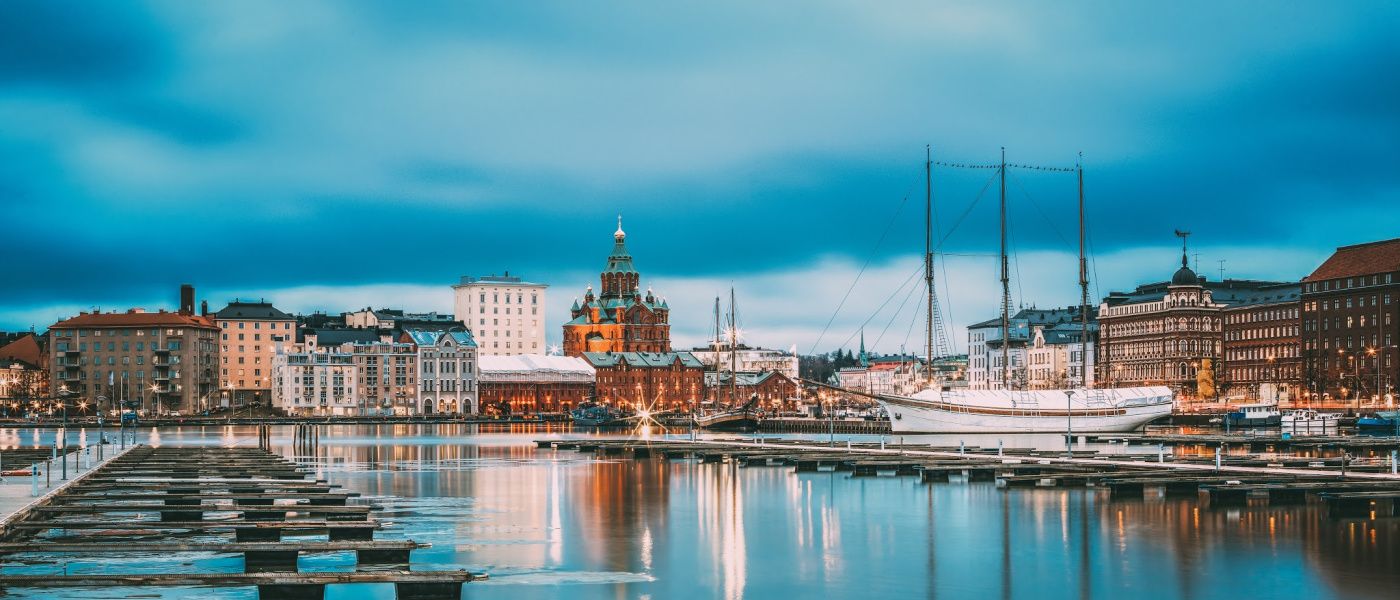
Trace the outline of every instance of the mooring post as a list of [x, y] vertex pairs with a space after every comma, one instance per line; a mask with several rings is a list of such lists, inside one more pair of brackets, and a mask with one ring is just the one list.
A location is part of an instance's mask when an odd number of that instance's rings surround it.
[[998, 457], [1003, 457], [1003, 446], [1004, 448], [1003, 440], [999, 439], [998, 442], [997, 453]]
[[965, 442], [964, 440], [960, 440], [959, 447], [959, 454], [961, 455], [965, 455]]
[[38, 463], [31, 464], [31, 496], [36, 498], [39, 494], [38, 489], [38, 482], [37, 477], [39, 468]]
[[1221, 469], [1222, 453], [1222, 449], [1223, 445], [1218, 445], [1215, 449], [1215, 469], [1217, 472]]
[[880, 448], [883, 452], [886, 449], [885, 444], [885, 438], [883, 434], [882, 434], [880, 438]]
[[1390, 454], [1390, 458], [1391, 474], [1393, 475], [1397, 474], [1397, 450], [1392, 450]]
[[1158, 463], [1164, 463], [1164, 444], [1159, 443], [1158, 448]]

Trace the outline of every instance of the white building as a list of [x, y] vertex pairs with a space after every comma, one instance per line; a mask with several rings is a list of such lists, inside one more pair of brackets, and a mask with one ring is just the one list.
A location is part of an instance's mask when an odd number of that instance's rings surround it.
[[459, 284], [454, 285], [454, 314], [456, 319], [466, 325], [477, 342], [477, 351], [484, 355], [545, 354], [545, 293], [548, 285], [528, 282], [507, 273], [501, 276], [494, 275], [476, 278], [463, 276]]
[[303, 352], [278, 342], [273, 360], [272, 406], [295, 416], [345, 416], [362, 414], [364, 407], [359, 393], [357, 371], [353, 355], [334, 348], [322, 348]]
[[[779, 372], [794, 380], [798, 379], [799, 359], [795, 353], [778, 350], [751, 348], [740, 344], [734, 351], [734, 362], [737, 362], [737, 372], [763, 372], [768, 371]], [[709, 347], [692, 349], [690, 353], [703, 363], [707, 371], [715, 369], [715, 361], [719, 360], [719, 372], [731, 372], [731, 354], [727, 346], [711, 344]]]
[[427, 331], [414, 329], [405, 331], [400, 341], [414, 343], [417, 347], [418, 377], [418, 406], [423, 414], [475, 414], [479, 412], [478, 396], [479, 364], [477, 357], [478, 349], [471, 332], [451, 331]]
[[[1083, 386], [1082, 345], [1079, 341], [1082, 335], [1080, 325], [1060, 325], [1053, 327], [1033, 326], [1026, 362], [1027, 384], [1028, 389], [1063, 389]], [[1088, 384], [1092, 386], [1094, 382], [1094, 365], [1093, 346], [1091, 342], [1087, 356]], [[1090, 340], [1095, 332], [1091, 326]]]
[[[1027, 347], [1031, 339], [1032, 327], [1038, 326], [1049, 328], [1064, 326], [1065, 330], [1079, 326], [1080, 311], [1078, 307], [1049, 309], [1024, 308], [1008, 319], [1010, 344], [1003, 353], [1001, 322], [999, 318], [968, 325], [968, 347], [967, 380], [969, 389], [977, 390], [998, 389], [1026, 389], [1029, 385], [1028, 353]], [[1097, 324], [1092, 312], [1089, 320], [1092, 333]], [[1009, 368], [1003, 369], [1003, 357], [1009, 360]]]

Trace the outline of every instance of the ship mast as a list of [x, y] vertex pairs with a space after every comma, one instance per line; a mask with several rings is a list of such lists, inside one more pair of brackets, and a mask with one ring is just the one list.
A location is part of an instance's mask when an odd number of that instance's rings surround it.
[[925, 372], [927, 383], [931, 386], [933, 381], [932, 366], [934, 347], [934, 311], [935, 297], [933, 269], [932, 242], [931, 171], [931, 147], [926, 145], [926, 200], [925, 239], [926, 243], [925, 254], [925, 275], [927, 291], [926, 365]]
[[999, 168], [1000, 185], [1000, 280], [1002, 285], [1001, 318], [1002, 358], [1002, 384], [1004, 390], [1010, 390], [1009, 335], [1009, 307], [1010, 303], [1009, 282], [1009, 267], [1007, 251], [1006, 175], [1005, 148], [1001, 148], [1001, 160]]
[[733, 408], [737, 406], [737, 311], [735, 303], [735, 295], [733, 287], [731, 285], [730, 328], [730, 352], [731, 366], [730, 407]]
[[1089, 344], [1088, 311], [1088, 287], [1087, 264], [1085, 249], [1085, 223], [1082, 152], [1076, 166], [1078, 181], [1079, 248], [1079, 281], [1081, 289], [1081, 336], [1080, 340], [1081, 350], [1081, 387], [1089, 388], [1087, 369], [1087, 356]]

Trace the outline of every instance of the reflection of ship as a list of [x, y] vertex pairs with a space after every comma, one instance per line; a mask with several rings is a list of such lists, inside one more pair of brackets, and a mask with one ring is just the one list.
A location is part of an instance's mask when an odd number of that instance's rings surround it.
[[601, 427], [624, 424], [625, 420], [621, 411], [605, 405], [589, 402], [580, 405], [569, 414], [576, 426], [595, 427]]
[[[1063, 432], [1071, 429], [1084, 432], [1122, 432], [1135, 430], [1160, 417], [1170, 414], [1173, 406], [1173, 391], [1163, 386], [1118, 388], [1110, 389], [1012, 390], [1009, 326], [1010, 293], [1007, 248], [1006, 203], [1006, 166], [1004, 154], [998, 167], [1001, 181], [1000, 262], [1002, 291], [1001, 314], [1001, 389], [986, 390], [946, 391], [932, 378], [937, 314], [934, 285], [931, 184], [926, 181], [925, 266], [928, 305], [927, 326], [927, 388], [911, 395], [859, 394], [871, 396], [880, 402], [890, 416], [892, 433], [1015, 432]], [[1079, 340], [1082, 348], [1090, 344], [1087, 265], [1085, 251], [1082, 168], [1079, 172], [1079, 281], [1081, 289], [1081, 330]], [[1081, 380], [1087, 384], [1088, 362], [1087, 352], [1079, 352]], [[926, 180], [931, 181], [931, 160], [926, 158]]]
[[1262, 402], [1264, 403], [1243, 404], [1239, 405], [1238, 410], [1228, 413], [1226, 417], [1231, 425], [1235, 427], [1275, 427], [1279, 425], [1282, 415], [1276, 402]]

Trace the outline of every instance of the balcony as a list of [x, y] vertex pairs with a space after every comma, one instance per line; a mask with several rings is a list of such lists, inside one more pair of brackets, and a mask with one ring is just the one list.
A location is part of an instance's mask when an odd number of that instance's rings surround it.
[[79, 381], [79, 372], [76, 370], [70, 371], [66, 369], [60, 376], [59, 379], [62, 381]]
[[75, 348], [69, 348], [69, 349], [61, 351], [61, 354], [68, 355], [76, 355], [81, 354], [81, 351]]
[[161, 348], [157, 347], [152, 349], [153, 352], [157, 354], [169, 354], [173, 351], [168, 348]]

